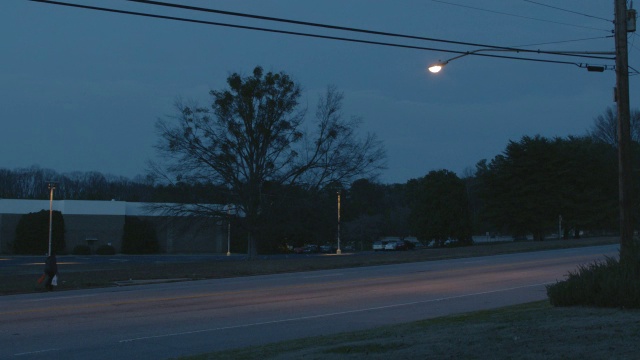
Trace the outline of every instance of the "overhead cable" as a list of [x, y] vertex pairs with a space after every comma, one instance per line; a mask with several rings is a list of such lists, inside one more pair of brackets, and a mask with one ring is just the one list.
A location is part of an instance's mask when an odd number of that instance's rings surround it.
[[[444, 43], [458, 45], [471, 46], [481, 48], [492, 48], [517, 52], [528, 52], [541, 54], [560, 55], [583, 57], [575, 53], [565, 53], [553, 51], [547, 51], [524, 49], [520, 49], [513, 47], [509, 47], [457, 41], [394, 33], [340, 26], [287, 19], [235, 12], [171, 3], [152, 0], [126, 0], [126, 1], [151, 5], [203, 12], [213, 13], [231, 16], [255, 19], [315, 27], [337, 30], [392, 37]], [[614, 60], [611, 58], [593, 57], [599, 59]]]
[[587, 29], [592, 30], [603, 31], [611, 33], [613, 30], [599, 28], [580, 25], [566, 23], [537, 18], [520, 15], [514, 14], [498, 11], [481, 8], [472, 6], [459, 4], [441, 0], [431, 0], [431, 1], [439, 3], [471, 9], [486, 12], [502, 15], [532, 20], [550, 23], [561, 25]]
[[[473, 53], [468, 51], [464, 51], [408, 45], [375, 41], [324, 35], [289, 31], [249, 26], [216, 22], [170, 16], [145, 13], [131, 11], [76, 4], [47, 0], [29, 0], [29, 1], [48, 4], [114, 13], [169, 20], [225, 27], [258, 31], [307, 37], [334, 40], [393, 47], [409, 49], [421, 50], [488, 57], [537, 62], [573, 65], [580, 67], [586, 68], [589, 64], [565, 61], [512, 56], [481, 53]], [[588, 58], [610, 60], [614, 58], [600, 56], [571, 54], [560, 52], [547, 52], [532, 50], [498, 47], [496, 50], [531, 53], [531, 52], [551, 55], [574, 56], [584, 58]]]
[[567, 40], [562, 40], [550, 42], [538, 43], [531, 44], [517, 45], [511, 47], [517, 48], [521, 48], [535, 46], [547, 45], [558, 44], [576, 42], [585, 41], [596, 40], [612, 38], [615, 36], [613, 35], [607, 35], [609, 36], [595, 37], [586, 38]]
[[554, 9], [583, 16], [596, 19], [605, 21], [610, 23], [613, 22], [612, 20], [599, 17], [571, 10], [565, 9], [558, 7], [546, 4], [531, 0], [523, 0], [523, 1], [542, 6]]

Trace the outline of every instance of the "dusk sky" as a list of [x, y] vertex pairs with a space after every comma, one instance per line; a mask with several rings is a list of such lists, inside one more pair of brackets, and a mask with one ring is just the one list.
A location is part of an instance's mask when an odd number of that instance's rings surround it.
[[[285, 71], [303, 87], [302, 106], [308, 107], [307, 118], [312, 121], [318, 96], [331, 84], [344, 93], [344, 116], [359, 116], [363, 120], [360, 131], [376, 133], [386, 147], [388, 168], [378, 179], [384, 183], [402, 183], [425, 175], [432, 170], [447, 169], [462, 175], [482, 159], [490, 160], [503, 151], [509, 141], [539, 134], [546, 137], [583, 135], [613, 102], [614, 70], [594, 73], [574, 65], [467, 56], [453, 61], [437, 76], [426, 71], [429, 64], [456, 56], [450, 53], [330, 40], [110, 13], [21, 0], [1, 0], [0, 5], [1, 55], [0, 60], [0, 111], [3, 120], [0, 135], [0, 168], [13, 169], [36, 166], [61, 172], [92, 171], [132, 178], [145, 173], [146, 162], [156, 156], [153, 146], [159, 139], [154, 126], [158, 118], [174, 115], [175, 99], [194, 100], [203, 105], [210, 103], [209, 90], [225, 88], [225, 79], [232, 71], [248, 75], [257, 64], [269, 71]], [[265, 16], [493, 46], [560, 51], [613, 51], [613, 1], [591, 0], [445, 0], [181, 0], [165, 0], [169, 2]], [[123, 0], [63, 0], [64, 2], [225, 23], [457, 51], [472, 51], [484, 47], [377, 36], [139, 4]], [[487, 52], [493, 54], [612, 66], [615, 61], [504, 52]], [[639, 70], [640, 40], [636, 34], [629, 34], [629, 65]], [[636, 91], [640, 77], [631, 76], [631, 107], [636, 109]]]

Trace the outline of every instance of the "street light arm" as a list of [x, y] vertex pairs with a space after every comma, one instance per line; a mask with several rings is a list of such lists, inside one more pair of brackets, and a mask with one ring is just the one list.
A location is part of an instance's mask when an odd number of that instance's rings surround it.
[[[615, 66], [605, 65], [600, 65], [596, 66], [583, 63], [578, 63], [558, 60], [542, 59], [504, 55], [492, 54], [487, 54], [482, 52], [513, 52], [517, 53], [524, 52], [534, 52], [547, 54], [564, 55], [590, 54], [611, 55], [615, 53], [603, 51], [596, 52], [578, 51], [546, 51], [544, 52], [532, 50], [520, 49], [485, 48], [464, 52], [458, 52], [450, 51], [456, 53], [460, 54], [444, 61], [439, 61], [429, 66], [428, 70], [433, 73], [439, 73], [449, 62], [471, 55], [517, 60], [528, 61], [562, 64], [573, 65], [593, 71], [613, 70]], [[599, 58], [610, 60], [614, 60], [616, 58], [600, 57]]]
[[511, 50], [501, 49], [486, 48], [482, 49], [479, 49], [462, 53], [445, 61], [440, 61], [432, 65], [428, 68], [430, 72], [435, 73], [437, 73], [441, 71], [443, 67], [447, 65], [450, 62], [460, 58], [480, 52], [487, 51], [509, 51]]

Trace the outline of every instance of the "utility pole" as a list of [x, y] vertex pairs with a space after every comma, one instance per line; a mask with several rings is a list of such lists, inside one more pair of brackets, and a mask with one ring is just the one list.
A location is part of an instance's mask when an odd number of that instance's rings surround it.
[[230, 256], [231, 254], [230, 249], [231, 229], [231, 205], [227, 205], [227, 219], [228, 223], [227, 242], [227, 256]]
[[617, 106], [619, 179], [620, 235], [620, 256], [622, 262], [631, 259], [633, 246], [633, 201], [632, 170], [630, 122], [629, 84], [627, 39], [628, 25], [628, 13], [625, 0], [614, 0], [615, 10], [615, 34], [616, 62], [616, 89], [615, 94]]
[[341, 252], [340, 235], [340, 229], [341, 201], [341, 194], [339, 190], [337, 193], [337, 248], [336, 253], [337, 255], [341, 255], [342, 251]]
[[54, 191], [56, 187], [56, 183], [54, 182], [49, 182], [48, 187], [48, 188], [50, 192], [50, 199], [49, 220], [48, 242], [48, 256], [52, 256], [52, 219], [53, 209], [52, 211], [53, 197]]
[[558, 240], [561, 240], [563, 238], [562, 235], [562, 215], [559, 215], [558, 224]]

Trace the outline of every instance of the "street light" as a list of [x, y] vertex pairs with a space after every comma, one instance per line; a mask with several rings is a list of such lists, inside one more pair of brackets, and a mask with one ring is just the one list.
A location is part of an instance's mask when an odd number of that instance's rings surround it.
[[516, 50], [511, 50], [495, 48], [496, 49], [490, 48], [483, 49], [479, 49], [463, 53], [457, 56], [451, 58], [445, 61], [440, 61], [432, 65], [427, 69], [432, 73], [437, 73], [441, 71], [448, 63], [459, 58], [474, 54], [481, 52], [496, 51], [509, 51], [516, 52]]
[[[628, 9], [626, 0], [614, 0], [615, 14], [614, 26], [615, 52], [544, 52], [553, 55], [585, 54], [615, 55], [615, 66], [599, 66], [561, 61], [512, 57], [502, 57], [504, 58], [533, 61], [576, 65], [591, 72], [601, 72], [605, 70], [615, 70], [616, 74], [615, 103], [617, 103], [618, 141], [619, 193], [620, 237], [620, 255], [621, 261], [634, 261], [633, 246], [633, 199], [630, 118], [628, 49], [627, 32], [636, 32], [636, 10]], [[517, 49], [509, 49], [498, 48], [494, 49], [480, 49], [464, 53], [445, 61], [434, 64], [429, 67], [429, 72], [438, 73], [445, 65], [454, 60], [468, 55], [493, 56], [486, 54], [475, 54], [484, 51], [517, 51]]]
[[441, 71], [444, 66], [445, 65], [439, 64], [434, 64], [429, 67], [428, 70], [433, 73], [437, 73]]
[[608, 59], [599, 55], [615, 55], [615, 52], [605, 51], [550, 51], [548, 50], [543, 52], [534, 50], [513, 48], [482, 48], [470, 51], [462, 52], [458, 55], [444, 61], [439, 61], [429, 66], [428, 69], [431, 73], [438, 73], [449, 63], [457, 59], [471, 55], [502, 58], [505, 59], [555, 63], [573, 65], [586, 69], [591, 72], [602, 72], [608, 69], [613, 69], [613, 67], [605, 65], [591, 65], [584, 63], [578, 63], [545, 59], [539, 59], [523, 57], [497, 55], [495, 54], [485, 54], [493, 52], [507, 52], [520, 53], [524, 52], [531, 53], [543, 53], [549, 55], [591, 56], [600, 59]]
[[228, 249], [227, 253], [227, 257], [231, 255], [230, 248], [231, 228], [231, 221], [232, 209], [232, 205], [228, 204], [230, 205], [226, 205], [227, 211], [228, 228], [227, 239], [228, 245], [227, 249]]
[[52, 254], [52, 210], [53, 194], [56, 187], [56, 183], [54, 182], [49, 182], [48, 184], [48, 188], [50, 192], [50, 201], [49, 218], [49, 222], [48, 243], [48, 255], [51, 256]]
[[336, 254], [339, 255], [341, 254], [340, 237], [340, 215], [341, 195], [339, 190], [337, 193], [337, 221], [338, 219], [337, 226], [337, 247]]
[[615, 25], [616, 73], [616, 95], [618, 128], [618, 153], [619, 175], [619, 201], [620, 223], [620, 261], [636, 261], [633, 251], [633, 209], [634, 205], [633, 196], [631, 147], [630, 122], [629, 81], [628, 53], [627, 32], [635, 32], [635, 10], [627, 10], [626, 0], [615, 0]]

